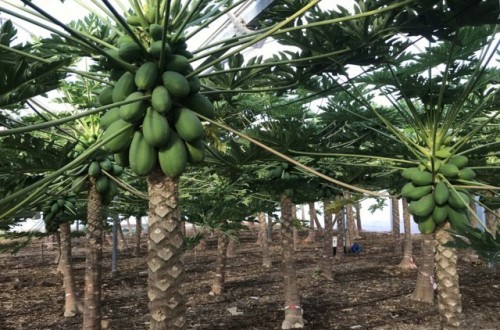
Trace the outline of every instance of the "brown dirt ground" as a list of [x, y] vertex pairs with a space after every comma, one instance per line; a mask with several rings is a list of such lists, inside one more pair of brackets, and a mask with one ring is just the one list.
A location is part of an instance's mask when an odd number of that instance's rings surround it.
[[[412, 301], [409, 297], [415, 286], [417, 271], [401, 271], [395, 267], [402, 258], [394, 255], [389, 234], [362, 233], [363, 238], [357, 241], [364, 247], [361, 255], [347, 254], [342, 260], [334, 262], [334, 279], [331, 283], [319, 276], [317, 268], [321, 243], [297, 245], [296, 266], [306, 329], [325, 330], [329, 329], [424, 330], [439, 329], [439, 319], [435, 305]], [[187, 282], [185, 288], [188, 305], [188, 329], [253, 330], [280, 329], [284, 317], [280, 250], [276, 231], [271, 251], [273, 251], [273, 268], [268, 270], [262, 267], [259, 249], [250, 233], [243, 234], [237, 248], [237, 256], [228, 260], [227, 281], [224, 294], [220, 296], [209, 295], [214, 266], [216, 241], [208, 238], [205, 250], [189, 251], [186, 255]], [[44, 250], [42, 255], [41, 242], [34, 242], [31, 246], [16, 255], [0, 254], [0, 329], [81, 329], [81, 316], [63, 318], [64, 296], [61, 277], [55, 271], [55, 252]], [[111, 261], [110, 247], [105, 247], [103, 277], [103, 318], [109, 320], [111, 330], [148, 329], [146, 254], [144, 244], [144, 256], [135, 258], [130, 251], [121, 251], [118, 261], [119, 273], [114, 278], [110, 277]], [[487, 329], [491, 330], [500, 329], [500, 271], [486, 267], [486, 263], [465, 261], [461, 252], [459, 262], [459, 269], [464, 317], [464, 329], [471, 330]], [[84, 241], [74, 241], [73, 255], [78, 287], [82, 290], [84, 270]], [[415, 234], [414, 253], [418, 264], [420, 253], [420, 238]], [[240, 315], [231, 315], [228, 308], [236, 307]], [[306, 237], [307, 232], [301, 232], [301, 238]]]

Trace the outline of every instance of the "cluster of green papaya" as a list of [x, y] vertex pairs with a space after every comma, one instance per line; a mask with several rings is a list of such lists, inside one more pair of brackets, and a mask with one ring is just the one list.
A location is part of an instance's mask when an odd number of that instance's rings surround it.
[[91, 161], [87, 169], [87, 173], [80, 175], [73, 180], [72, 190], [76, 193], [82, 191], [87, 186], [87, 179], [89, 176], [95, 178], [96, 182], [96, 189], [103, 197], [103, 201], [105, 205], [109, 205], [118, 192], [118, 187], [115, 181], [111, 179], [105, 174], [102, 172], [104, 171], [114, 177], [118, 177], [122, 175], [123, 171], [123, 167], [114, 162], [113, 161], [115, 156], [111, 155], [107, 157], [100, 157]]
[[43, 212], [46, 231], [49, 233], [56, 233], [61, 223], [69, 221], [64, 215], [69, 212], [73, 212], [75, 205], [76, 201], [74, 196], [65, 196], [67, 197], [62, 197], [49, 201], [42, 209]]
[[295, 184], [297, 179], [301, 178], [298, 174], [291, 172], [295, 167], [287, 162], [282, 162], [269, 170], [263, 175], [266, 180], [270, 180], [278, 182], [284, 188], [283, 191], [286, 196], [291, 197], [293, 196], [293, 187]]
[[[331, 198], [338, 194], [338, 191], [335, 191], [332, 187], [322, 184], [321, 184], [317, 192], [318, 193], [318, 197], [323, 198]], [[320, 167], [316, 169], [318, 170], [317, 171], [327, 176], [331, 177], [335, 177], [335, 173], [328, 168], [324, 167]]]
[[77, 143], [74, 148], [71, 152], [70, 157], [75, 158], [77, 157], [95, 143], [98, 138], [97, 134], [88, 133], [80, 136]]
[[457, 189], [452, 184], [458, 183], [462, 180], [471, 180], [475, 178], [475, 173], [471, 168], [467, 167], [468, 163], [468, 158], [462, 155], [457, 155], [447, 158], [445, 154], [441, 155], [436, 153], [437, 157], [443, 156], [442, 158], [435, 161], [433, 167], [434, 171], [430, 171], [427, 165], [408, 168], [402, 172], [402, 176], [411, 181], [402, 188], [401, 195], [410, 201], [409, 210], [418, 225], [420, 232], [424, 234], [432, 234], [436, 228], [448, 219], [453, 227], [460, 227], [468, 224], [469, 220], [468, 206], [472, 198], [467, 190]]
[[[135, 27], [138, 36], [143, 36], [135, 40], [128, 36], [118, 37], [116, 55], [122, 60], [131, 64], [136, 72], [125, 71], [116, 63], [107, 59], [104, 60], [104, 66], [110, 70], [110, 80], [116, 79], [116, 82], [103, 89], [99, 96], [100, 105], [107, 105], [127, 100], [140, 99], [134, 102], [110, 109], [101, 118], [101, 126], [104, 130], [103, 139], [111, 138], [104, 148], [129, 164], [132, 171], [139, 176], [146, 176], [158, 165], [167, 176], [176, 177], [183, 172], [188, 162], [194, 163], [201, 162], [204, 158], [205, 149], [203, 144], [204, 132], [202, 124], [195, 112], [213, 119], [214, 111], [212, 103], [204, 96], [199, 93], [201, 86], [197, 77], [188, 75], [193, 71], [188, 59], [193, 56], [187, 50], [186, 42], [180, 38], [174, 40], [170, 35], [166, 36], [167, 42], [163, 44], [163, 29], [162, 25], [151, 23], [147, 29]], [[159, 60], [163, 49], [164, 62]]]

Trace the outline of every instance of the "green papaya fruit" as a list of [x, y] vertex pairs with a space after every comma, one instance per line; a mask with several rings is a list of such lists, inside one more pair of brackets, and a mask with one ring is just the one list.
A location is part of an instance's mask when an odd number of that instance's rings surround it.
[[436, 224], [440, 224], [444, 222], [447, 219], [448, 215], [448, 210], [449, 206], [447, 205], [437, 205], [434, 209], [432, 213], [432, 217], [434, 221]]
[[142, 58], [142, 50], [140, 46], [134, 41], [130, 42], [131, 41], [125, 41], [119, 45], [118, 53], [120, 58], [128, 62], [136, 62], [141, 60]]
[[187, 163], [187, 152], [186, 147], [184, 143], [180, 137], [173, 131], [167, 145], [159, 149], [158, 156], [159, 163], [162, 170], [165, 175], [172, 178], [180, 176], [186, 167]]
[[421, 233], [425, 235], [428, 235], [433, 233], [436, 227], [436, 225], [434, 222], [432, 217], [428, 217], [425, 221], [418, 223], [418, 228]]
[[199, 92], [201, 89], [201, 83], [198, 77], [194, 76], [192, 76], [188, 78], [188, 80], [190, 87], [190, 94], [194, 94]]
[[81, 192], [85, 188], [87, 181], [87, 175], [82, 175], [73, 179], [72, 184], [71, 191], [75, 193], [77, 193]]
[[100, 117], [100, 127], [104, 130], [108, 128], [111, 124], [120, 119], [120, 108], [118, 107], [114, 107], [116, 108], [112, 108], [104, 113], [105, 114]]
[[149, 174], [153, 170], [157, 163], [157, 154], [156, 149], [145, 140], [143, 135], [141, 131], [136, 131], [133, 138], [130, 146], [129, 155], [129, 162], [131, 170], [138, 176], [144, 176]]
[[439, 170], [439, 173], [443, 174], [444, 176], [448, 178], [452, 178], [457, 176], [459, 172], [459, 170], [457, 166], [452, 164], [446, 163], [441, 166]]
[[118, 177], [122, 175], [123, 171], [123, 167], [117, 164], [113, 164], [112, 166], [112, 170], [113, 176]]
[[473, 180], [476, 176], [476, 175], [475, 171], [468, 167], [466, 167], [461, 169], [460, 169], [458, 173], [458, 178], [464, 180], [468, 181]]
[[[138, 101], [120, 106], [120, 118], [127, 122], [133, 123], [140, 122], [143, 118], [145, 114], [146, 108], [146, 104], [144, 100]], [[130, 94], [125, 100], [130, 100], [144, 96], [144, 93], [138, 91]]]
[[466, 156], [460, 155], [455, 155], [449, 159], [447, 163], [450, 164], [457, 166], [460, 170], [468, 165], [468, 159]]
[[205, 147], [202, 139], [191, 143], [187, 142], [185, 142], [188, 155], [188, 161], [191, 163], [198, 163], [203, 161], [205, 156]]
[[152, 88], [156, 84], [158, 76], [158, 68], [157, 63], [153, 62], [146, 62], [139, 67], [135, 74], [135, 84], [139, 90], [148, 90]]
[[470, 225], [468, 211], [465, 209], [456, 209], [452, 207], [448, 207], [448, 218], [452, 227], [453, 228], [457, 229], [461, 229], [466, 226]]
[[127, 71], [123, 69], [114, 68], [110, 70], [109, 73], [110, 80], [114, 81], [118, 81], [123, 75]]
[[421, 171], [417, 168], [419, 167], [412, 167], [410, 168], [406, 168], [402, 171], [401, 175], [406, 179], [411, 180], [411, 176], [414, 172]]
[[408, 192], [407, 193], [405, 197], [411, 200], [417, 200], [428, 194], [432, 191], [433, 186], [431, 185], [427, 185], [429, 186], [424, 186], [416, 187], [412, 190]]
[[89, 166], [88, 170], [88, 174], [93, 177], [96, 177], [100, 175], [101, 173], [101, 168], [99, 162], [95, 161], [93, 161]]
[[409, 211], [414, 215], [420, 217], [425, 217], [431, 214], [433, 211], [436, 205], [433, 198], [433, 193], [426, 195], [421, 198], [418, 200], [412, 201], [409, 205]]
[[181, 74], [177, 72], [171, 71], [165, 71], [162, 76], [163, 84], [172, 96], [176, 98], [183, 98], [187, 96], [190, 92], [190, 88], [188, 80]]
[[97, 178], [95, 184], [96, 190], [101, 194], [105, 193], [108, 190], [108, 186], [109, 184], [107, 176], [103, 175], [102, 175], [98, 177]]
[[112, 97], [113, 103], [123, 101], [133, 92], [136, 90], [136, 86], [134, 82], [135, 78], [133, 74], [129, 72], [125, 72], [116, 83], [113, 89]]
[[114, 103], [113, 102], [112, 96], [114, 87], [112, 86], [106, 86], [99, 94], [98, 98], [99, 104], [101, 104], [103, 106], [110, 104]]
[[140, 16], [134, 15], [130, 15], [126, 17], [126, 21], [129, 25], [134, 26], [141, 26], [141, 21], [139, 17]]
[[165, 116], [155, 111], [150, 107], [147, 110], [146, 115], [143, 122], [143, 132], [144, 138], [150, 145], [159, 147], [167, 144], [170, 138], [172, 131], [167, 120]]
[[450, 191], [450, 196], [449, 194], [448, 204], [454, 208], [459, 209], [465, 209], [469, 205], [470, 201], [469, 195], [463, 191], [457, 190], [459, 191], [451, 190]]
[[106, 140], [112, 136], [117, 135], [109, 141], [104, 145], [104, 149], [113, 153], [118, 153], [118, 152], [126, 150], [129, 146], [132, 140], [134, 132], [134, 126], [126, 121], [119, 119], [109, 126], [104, 132], [102, 136], [102, 140]]
[[181, 104], [182, 104], [191, 110], [204, 116], [212, 120], [215, 116], [214, 105], [204, 96], [198, 93], [195, 94], [192, 94], [180, 100]]
[[183, 75], [187, 73], [187, 72], [190, 68], [192, 69], [187, 58], [181, 55], [179, 55], [175, 54], [170, 57], [167, 63], [166, 68], [167, 71], [172, 71], [177, 72]]
[[111, 171], [113, 166], [110, 160], [109, 159], [105, 159], [99, 162], [99, 164], [101, 169], [107, 172]]
[[183, 107], [176, 109], [174, 122], [175, 128], [179, 136], [184, 140], [188, 142], [193, 142], [201, 139], [204, 133], [203, 126], [201, 122], [197, 116], [190, 109]]
[[[159, 59], [161, 55], [162, 43], [162, 41], [160, 40], [153, 42], [150, 47], [150, 52], [152, 56], [156, 59]], [[165, 44], [164, 53], [165, 53], [164, 57], [167, 58], [171, 56], [171, 49], [169, 44], [167, 43]]]
[[128, 148], [120, 152], [114, 154], [114, 160], [118, 166], [127, 167], [129, 164], [128, 157], [129, 159], [129, 152]]
[[161, 41], [163, 37], [163, 26], [159, 24], [154, 23], [149, 25], [149, 31], [151, 38], [155, 41]]
[[447, 203], [449, 196], [449, 190], [445, 183], [443, 182], [438, 182], [435, 187], [434, 192], [434, 201], [439, 205], [443, 205], [443, 204]]
[[411, 179], [412, 183], [416, 186], [424, 186], [431, 185], [433, 182], [433, 177], [432, 173], [425, 171], [414, 171], [411, 175]]
[[159, 86], [155, 87], [152, 93], [151, 102], [153, 109], [158, 112], [162, 114], [166, 114], [168, 112], [172, 109], [172, 99], [170, 94], [167, 89], [163, 86]]

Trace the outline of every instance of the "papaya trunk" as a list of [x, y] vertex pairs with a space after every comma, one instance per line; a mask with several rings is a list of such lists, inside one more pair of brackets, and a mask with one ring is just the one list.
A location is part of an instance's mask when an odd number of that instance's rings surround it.
[[309, 225], [308, 236], [305, 240], [307, 242], [314, 242], [316, 238], [316, 232], [315, 228], [316, 220], [315, 222], [316, 212], [314, 202], [308, 202], [310, 223]]
[[333, 229], [332, 216], [331, 212], [326, 209], [329, 203], [328, 198], [323, 200], [324, 218], [324, 224], [323, 249], [323, 253], [320, 266], [322, 276], [328, 280], [334, 280], [332, 275], [333, 271], [333, 247], [332, 243], [333, 237]]
[[84, 307], [83, 324], [83, 329], [94, 330], [101, 329], [101, 291], [102, 257], [103, 218], [103, 204], [101, 194], [96, 190], [95, 179], [91, 177], [87, 203], [87, 223], [86, 246], [85, 279]]
[[141, 253], [141, 246], [142, 226], [142, 220], [141, 216], [137, 216], [136, 219], [136, 240], [133, 254], [138, 257]]
[[267, 218], [268, 222], [268, 224], [267, 229], [268, 233], [267, 235], [269, 243], [272, 243], [273, 239], [273, 220], [271, 216], [269, 214]]
[[406, 269], [416, 269], [417, 267], [413, 260], [412, 238], [411, 231], [411, 220], [407, 200], [403, 198], [402, 202], [403, 216], [405, 236], [403, 258], [398, 266], [399, 268]]
[[70, 223], [63, 223], [59, 226], [61, 246], [60, 244], [61, 256], [59, 263], [58, 270], [60, 271], [63, 277], [63, 285], [65, 292], [65, 302], [64, 317], [72, 317], [83, 312], [83, 305], [80, 299], [76, 294], [76, 288], [74, 274], [72, 264], [72, 253], [71, 238]]
[[[346, 228], [347, 229], [345, 234], [346, 246], [347, 251], [350, 251], [351, 245], [352, 247], [354, 236], [354, 216], [353, 211], [352, 204], [348, 204], [345, 206]], [[347, 199], [351, 198], [351, 194], [349, 192], [345, 192], [343, 197]]]
[[341, 208], [336, 214], [335, 216], [335, 220], [337, 224], [337, 252], [335, 256], [335, 260], [339, 260], [343, 258], [344, 250], [344, 224], [342, 210]]
[[223, 292], [223, 288], [225, 281], [225, 274], [227, 258], [227, 250], [230, 239], [229, 237], [223, 233], [217, 232], [217, 245], [216, 268], [215, 273], [211, 290], [212, 294], [219, 295]]
[[422, 235], [421, 252], [422, 258], [418, 271], [416, 286], [411, 298], [415, 300], [430, 303], [432, 303], [434, 299], [434, 242], [432, 235]]
[[304, 325], [302, 308], [301, 308], [296, 276], [296, 272], [294, 259], [293, 236], [292, 213], [293, 204], [290, 197], [289, 197], [282, 193], [281, 200], [281, 233], [283, 257], [283, 265], [285, 309], [285, 317], [282, 325], [282, 329], [302, 328]]
[[128, 244], [125, 237], [123, 233], [123, 229], [119, 221], [118, 224], [118, 234], [119, 240], [118, 249], [121, 251], [127, 250], [128, 248]]
[[228, 243], [226, 255], [227, 255], [227, 258], [232, 258], [236, 257], [236, 249], [238, 242], [238, 238], [235, 236], [231, 236]]
[[356, 223], [356, 228], [355, 237], [356, 239], [360, 239], [361, 238], [360, 234], [362, 230], [361, 219], [361, 206], [359, 202], [358, 202], [354, 204], [355, 213]]
[[401, 254], [401, 249], [400, 226], [400, 220], [399, 205], [398, 198], [395, 194], [391, 198], [392, 220], [392, 232], [394, 248], [394, 252], [397, 256]]
[[165, 176], [160, 170], [154, 170], [148, 177], [148, 184], [149, 206], [148, 212], [149, 226], [148, 257], [148, 292], [150, 316], [150, 330], [159, 330], [186, 329], [186, 304], [181, 288], [185, 275], [185, 270], [183, 258], [183, 240], [180, 217], [178, 206], [178, 180]]
[[459, 329], [461, 325], [462, 311], [461, 296], [459, 288], [459, 281], [457, 269], [457, 257], [455, 248], [445, 247], [444, 245], [453, 239], [448, 232], [450, 225], [448, 222], [442, 228], [435, 230], [435, 256], [436, 278], [438, 297], [438, 308], [440, 315], [442, 329]]
[[266, 217], [265, 213], [261, 212], [258, 216], [260, 226], [260, 230], [259, 233], [262, 233], [261, 245], [262, 259], [262, 265], [267, 268], [271, 267], [272, 263], [269, 250], [269, 243], [267, 235]]

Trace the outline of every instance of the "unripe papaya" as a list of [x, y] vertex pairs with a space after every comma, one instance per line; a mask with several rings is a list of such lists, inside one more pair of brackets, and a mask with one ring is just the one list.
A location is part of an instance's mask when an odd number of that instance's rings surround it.
[[109, 184], [107, 176], [103, 175], [101, 175], [96, 179], [95, 186], [97, 191], [102, 194], [106, 192], [108, 190], [108, 186]]
[[448, 201], [449, 205], [457, 209], [463, 209], [467, 208], [468, 204], [470, 203], [470, 199], [468, 194], [462, 191], [460, 191], [450, 190], [450, 193]]
[[434, 221], [436, 224], [440, 224], [444, 222], [447, 218], [448, 216], [448, 210], [449, 206], [447, 205], [441, 205], [443, 206], [437, 205], [434, 209], [432, 213], [432, 217]]
[[140, 16], [134, 15], [130, 15], [126, 17], [126, 21], [129, 25], [134, 26], [139, 26], [141, 25], [141, 21], [139, 17]]
[[473, 180], [476, 176], [476, 175], [475, 171], [468, 167], [466, 167], [459, 170], [458, 174], [458, 178], [464, 180], [468, 180], [466, 181]]
[[[150, 52], [152, 56], [156, 59], [159, 59], [161, 54], [162, 45], [162, 41], [160, 40], [153, 42], [150, 47]], [[168, 58], [171, 54], [171, 49], [168, 43], [166, 43], [165, 46], [164, 50], [165, 58]]]
[[448, 207], [448, 218], [451, 224], [452, 228], [457, 229], [461, 229], [466, 226], [469, 225], [469, 218], [468, 211], [463, 209], [456, 209], [452, 207]]
[[439, 158], [444, 159], [448, 158], [452, 156], [452, 148], [450, 147], [443, 147], [439, 150], [435, 151], [435, 156]]
[[152, 62], [146, 62], [139, 67], [135, 74], [135, 84], [139, 90], [148, 90], [152, 88], [156, 84], [158, 76], [158, 68], [156, 63]]
[[459, 171], [458, 167], [452, 164], [446, 163], [441, 166], [439, 170], [439, 173], [443, 174], [445, 177], [450, 178], [456, 177]]
[[136, 175], [140, 176], [144, 176], [149, 174], [153, 170], [157, 163], [157, 153], [154, 147], [145, 140], [143, 135], [141, 131], [136, 131], [133, 138], [132, 142], [130, 146], [129, 157], [130, 168]]
[[[113, 153], [118, 153], [118, 152], [126, 150], [129, 146], [132, 140], [134, 132], [134, 128], [133, 125], [123, 120], [119, 119], [109, 126], [103, 133], [102, 138], [104, 140], [116, 134], [118, 134], [104, 145], [104, 149], [105, 149]], [[122, 133], [118, 133], [119, 131]]]
[[187, 96], [190, 92], [190, 88], [188, 80], [181, 74], [177, 72], [171, 71], [165, 71], [162, 76], [163, 84], [172, 96], [178, 98], [182, 98]]
[[425, 221], [418, 223], [418, 227], [420, 232], [425, 235], [428, 235], [433, 233], [436, 227], [436, 225], [433, 220], [432, 215], [425, 220]]
[[106, 86], [100, 93], [98, 98], [99, 104], [103, 105], [101, 106], [107, 105], [113, 103], [112, 95], [113, 93], [113, 86]]
[[163, 26], [159, 24], [154, 23], [149, 25], [149, 31], [151, 38], [155, 41], [161, 41], [163, 37]]
[[406, 179], [411, 180], [411, 178], [412, 174], [418, 171], [421, 171], [417, 168], [419, 167], [413, 167], [409, 168], [405, 168], [402, 172], [401, 175]]
[[429, 186], [424, 186], [416, 187], [412, 190], [407, 193], [407, 196], [403, 196], [411, 200], [417, 200], [428, 194], [432, 191], [432, 185], [427, 185]]
[[117, 164], [113, 164], [112, 166], [112, 170], [113, 176], [117, 177], [121, 176], [121, 175], [123, 172], [123, 167]]
[[80, 176], [74, 179], [73, 178], [72, 184], [71, 191], [75, 193], [81, 192], [85, 188], [87, 181], [87, 176], [85, 175], [81, 176]]
[[410, 182], [404, 185], [401, 191], [402, 198], [403, 197], [408, 198], [408, 193], [416, 188], [413, 184], [413, 183]]
[[205, 156], [205, 147], [203, 141], [204, 140], [199, 140], [192, 143], [186, 142], [185, 142], [187, 150], [188, 156], [188, 161], [191, 163], [198, 163], [203, 161]]
[[133, 74], [129, 72], [125, 72], [116, 83], [113, 90], [112, 98], [113, 102], [117, 102], [124, 101], [130, 94], [136, 90], [136, 86], [134, 80], [135, 78]]
[[452, 164], [456, 166], [460, 169], [461, 169], [467, 166], [468, 164], [468, 159], [466, 156], [460, 155], [455, 155], [448, 160], [448, 164]]
[[129, 160], [128, 162], [129, 156], [129, 152], [128, 148], [120, 152], [114, 154], [114, 160], [118, 166], [127, 167], [129, 164]]
[[155, 87], [152, 93], [151, 102], [153, 109], [158, 112], [162, 114], [164, 114], [170, 111], [172, 107], [172, 99], [169, 92], [168, 91], [164, 86], [159, 86]]
[[190, 87], [190, 93], [193, 94], [198, 93], [201, 89], [201, 83], [198, 77], [194, 76], [190, 77], [189, 76], [188, 80]]
[[446, 203], [448, 200], [449, 196], [449, 192], [448, 188], [444, 182], [438, 182], [435, 187], [434, 192], [434, 200], [438, 205], [442, 205]]
[[100, 127], [104, 130], [108, 128], [111, 124], [120, 119], [120, 109], [118, 106], [107, 111], [100, 119]]
[[193, 142], [201, 139], [204, 133], [202, 124], [198, 117], [190, 110], [184, 107], [182, 108], [176, 109], [175, 124], [175, 128], [179, 136], [184, 140], [188, 142]]
[[172, 71], [177, 72], [183, 75], [188, 71], [191, 67], [187, 58], [181, 55], [172, 55], [169, 59], [165, 69], [168, 71]]
[[[142, 120], [145, 114], [146, 108], [146, 104], [143, 99], [132, 103], [122, 105], [120, 108], [120, 118], [127, 122], [134, 123], [138, 122]], [[137, 91], [130, 94], [125, 100], [130, 100], [144, 96], [142, 92]]]
[[118, 53], [121, 59], [128, 62], [139, 61], [142, 57], [142, 50], [140, 46], [135, 42], [125, 41], [119, 46]]
[[99, 162], [95, 161], [92, 161], [88, 169], [88, 174], [93, 177], [96, 177], [100, 175], [101, 173], [101, 168]]
[[111, 171], [113, 166], [110, 160], [109, 159], [105, 159], [105, 160], [99, 162], [100, 168], [105, 171], [107, 172]]
[[215, 115], [214, 111], [214, 107], [212, 103], [204, 96], [198, 93], [192, 94], [180, 100], [182, 104], [191, 110], [204, 116], [210, 119], [213, 119]]
[[433, 181], [433, 177], [432, 173], [425, 171], [414, 171], [411, 175], [411, 179], [412, 183], [416, 186], [424, 186], [431, 185]]
[[144, 138], [150, 145], [159, 147], [167, 144], [169, 140], [172, 131], [167, 120], [165, 116], [155, 111], [150, 107], [147, 110], [146, 115], [143, 122], [143, 132]]
[[429, 195], [424, 196], [418, 200], [414, 201], [411, 202], [409, 206], [409, 211], [414, 215], [420, 217], [425, 217], [431, 214], [436, 206], [432, 194], [427, 194]]
[[177, 177], [182, 174], [187, 164], [187, 152], [186, 147], [184, 143], [180, 137], [174, 132], [172, 132], [171, 138], [166, 146], [160, 148], [158, 153], [158, 157], [159, 163], [163, 173], [167, 176], [172, 178]]

